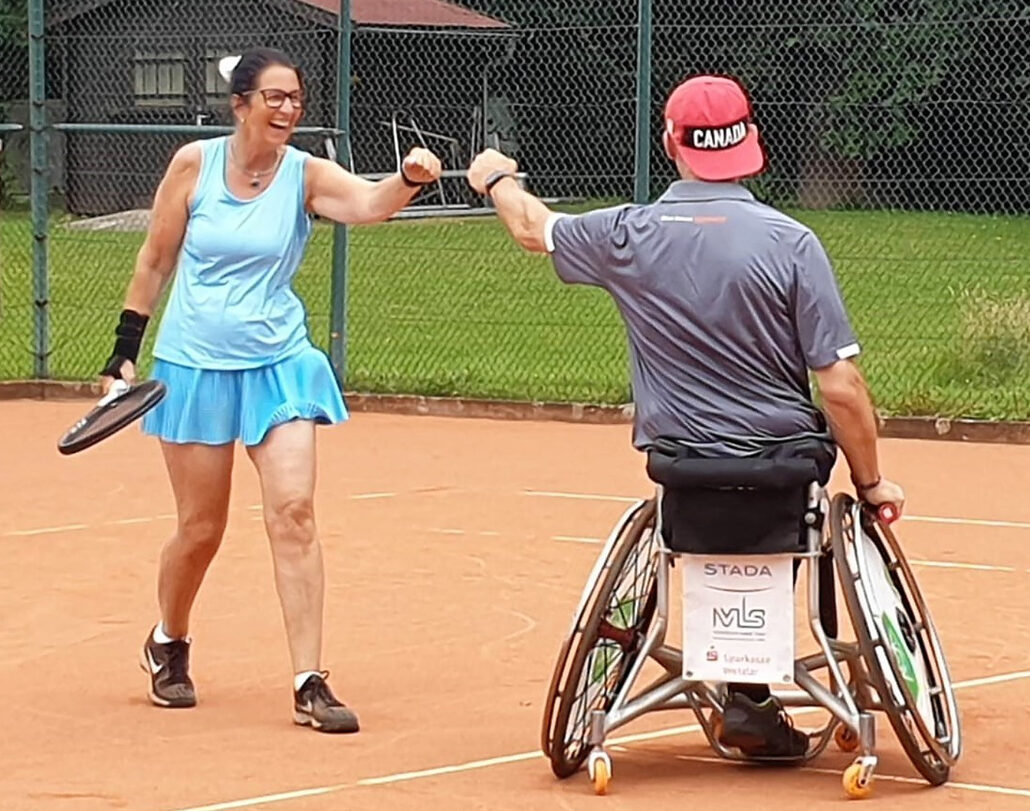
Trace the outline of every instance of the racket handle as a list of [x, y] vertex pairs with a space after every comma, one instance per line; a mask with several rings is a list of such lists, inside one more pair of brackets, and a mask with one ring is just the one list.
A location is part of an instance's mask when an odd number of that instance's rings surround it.
[[105, 406], [130, 390], [130, 384], [121, 378], [115, 379], [107, 394], [100, 399], [97, 404], [99, 406]]

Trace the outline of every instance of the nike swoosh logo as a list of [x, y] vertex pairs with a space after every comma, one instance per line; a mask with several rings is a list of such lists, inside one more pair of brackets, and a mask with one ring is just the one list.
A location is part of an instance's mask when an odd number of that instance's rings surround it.
[[299, 710], [303, 712], [309, 713], [313, 711], [313, 703], [310, 699], [304, 704], [299, 706]]
[[150, 669], [153, 675], [157, 676], [164, 667], [164, 665], [160, 664], [155, 661], [149, 648], [146, 648], [146, 654]]

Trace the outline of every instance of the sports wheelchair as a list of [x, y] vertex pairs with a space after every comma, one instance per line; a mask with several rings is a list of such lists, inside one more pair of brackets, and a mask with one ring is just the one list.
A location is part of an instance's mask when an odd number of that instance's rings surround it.
[[[658, 710], [691, 709], [715, 753], [728, 760], [753, 760], [719, 742], [728, 682], [749, 682], [747, 678], [702, 681], [685, 665], [689, 639], [678, 649], [668, 642], [671, 570], [679, 563], [688, 566], [691, 560], [741, 561], [740, 554], [778, 556], [806, 570], [808, 626], [820, 652], [798, 658], [788, 649], [794, 670], [773, 683], [794, 687], [771, 692], [787, 708], [814, 707], [828, 712], [826, 725], [811, 734], [802, 763], [821, 755], [832, 740], [841, 751], [858, 753], [843, 775], [843, 789], [850, 798], [864, 798], [871, 792], [877, 763], [874, 712], [884, 713], [915, 770], [933, 786], [945, 783], [961, 752], [961, 723], [947, 664], [928, 607], [889, 523], [897, 517], [890, 509], [875, 510], [842, 492], [831, 498], [825, 486], [830, 468], [802, 455], [760, 459], [697, 459], [666, 442], [649, 450], [647, 472], [656, 485], [655, 497], [632, 504], [611, 532], [591, 572], [559, 654], [545, 706], [541, 745], [557, 778], [568, 778], [586, 764], [596, 793], [605, 794], [612, 775], [612, 759], [603, 746], [609, 734], [646, 713]], [[853, 630], [853, 642], [839, 638], [836, 595], [838, 581]], [[636, 689], [646, 662], [658, 664], [659, 676], [645, 686]]]

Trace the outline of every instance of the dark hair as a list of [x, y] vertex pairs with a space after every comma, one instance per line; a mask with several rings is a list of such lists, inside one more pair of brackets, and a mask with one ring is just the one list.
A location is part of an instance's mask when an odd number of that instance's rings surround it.
[[302, 90], [304, 89], [304, 78], [301, 69], [283, 52], [273, 48], [259, 47], [245, 51], [232, 72], [229, 82], [231, 94], [242, 96], [256, 89], [258, 78], [265, 69], [272, 66], [282, 66], [295, 71]]

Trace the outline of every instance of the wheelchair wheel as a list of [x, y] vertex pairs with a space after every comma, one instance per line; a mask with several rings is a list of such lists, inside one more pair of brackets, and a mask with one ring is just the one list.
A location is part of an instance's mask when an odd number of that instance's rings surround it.
[[912, 571], [893, 532], [870, 511], [843, 492], [834, 497], [830, 511], [831, 542], [845, 600], [871, 685], [905, 752], [919, 773], [933, 786], [945, 783], [961, 752], [960, 721], [951, 680], [936, 628]]
[[599, 558], [581, 599], [572, 627], [561, 648], [547, 698], [542, 740], [543, 752], [550, 758], [553, 773], [561, 779], [573, 775], [588, 757], [591, 711], [610, 709], [641, 647], [654, 615], [657, 603], [657, 578], [661, 546], [655, 530], [655, 503], [652, 499], [637, 503], [624, 515]]

